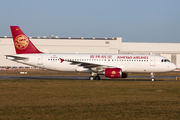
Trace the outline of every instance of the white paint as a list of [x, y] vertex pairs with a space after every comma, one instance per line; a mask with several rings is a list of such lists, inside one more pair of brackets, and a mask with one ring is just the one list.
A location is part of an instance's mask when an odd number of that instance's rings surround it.
[[[42, 67], [42, 68], [60, 71], [77, 71], [77, 70], [81, 72], [92, 72], [90, 68], [86, 68], [86, 64], [98, 65], [100, 66], [94, 67], [99, 69], [96, 72], [102, 71], [105, 68], [121, 68], [123, 73], [124, 72], [164, 72], [171, 71], [175, 69], [176, 69], [176, 65], [170, 62], [163, 62], [160, 60], [164, 59], [168, 59], [166, 58], [161, 56], [151, 55], [146, 55], [118, 54], [93, 54], [95, 56], [98, 55], [96, 56], [106, 55], [106, 56], [110, 55], [113, 57], [109, 59], [108, 58], [104, 59], [100, 58], [90, 58], [91, 54], [20, 54], [12, 55], [12, 56], [17, 57], [25, 57], [30, 59], [26, 60], [18, 60], [14, 59], [14, 61], [32, 66]], [[131, 58], [142, 57], [147, 56], [147, 59], [128, 59], [129, 56], [133, 57]], [[127, 56], [127, 58], [121, 59], [117, 58], [121, 56]], [[37, 64], [39, 63], [39, 57], [40, 55], [43, 60], [41, 60], [41, 64]], [[66, 60], [61, 63], [61, 62], [60, 58]]]

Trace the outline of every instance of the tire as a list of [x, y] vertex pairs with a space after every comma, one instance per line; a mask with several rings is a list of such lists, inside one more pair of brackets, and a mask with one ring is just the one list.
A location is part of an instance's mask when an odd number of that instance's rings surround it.
[[94, 76], [90, 76], [89, 79], [90, 80], [94, 80]]
[[95, 76], [94, 80], [95, 79], [96, 80], [100, 80], [100, 77], [99, 76]]

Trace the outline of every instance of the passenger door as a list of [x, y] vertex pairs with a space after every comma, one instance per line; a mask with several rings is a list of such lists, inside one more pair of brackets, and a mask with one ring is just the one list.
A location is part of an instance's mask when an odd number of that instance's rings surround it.
[[155, 66], [155, 56], [151, 56], [150, 59], [150, 66]]

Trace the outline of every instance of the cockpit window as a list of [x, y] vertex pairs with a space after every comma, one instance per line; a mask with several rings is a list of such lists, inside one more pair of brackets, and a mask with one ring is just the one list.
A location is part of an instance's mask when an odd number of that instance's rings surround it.
[[170, 60], [166, 59], [162, 59], [161, 62], [170, 62]]

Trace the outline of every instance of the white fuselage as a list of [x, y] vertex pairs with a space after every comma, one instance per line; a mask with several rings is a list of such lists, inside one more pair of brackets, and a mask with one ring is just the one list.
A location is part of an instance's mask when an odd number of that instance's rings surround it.
[[[12, 56], [18, 56], [27, 58], [28, 59], [20, 60], [16, 60], [14, 61], [33, 66], [35, 66], [52, 70], [63, 71], [69, 71], [86, 72], [90, 72], [98, 70], [96, 69], [92, 69], [82, 67], [84, 66], [79, 66], [78, 62], [86, 64], [86, 63], [91, 64], [91, 62], [93, 64], [102, 65], [100, 69], [108, 67], [113, 68], [121, 68], [123, 73], [124, 72], [165, 72], [174, 70], [177, 67], [174, 63], [162, 61], [167, 58], [160, 56], [152, 55], [124, 54], [48, 54], [45, 53], [41, 54], [17, 54]], [[72, 64], [72, 62], [70, 61], [77, 62], [76, 64]]]

